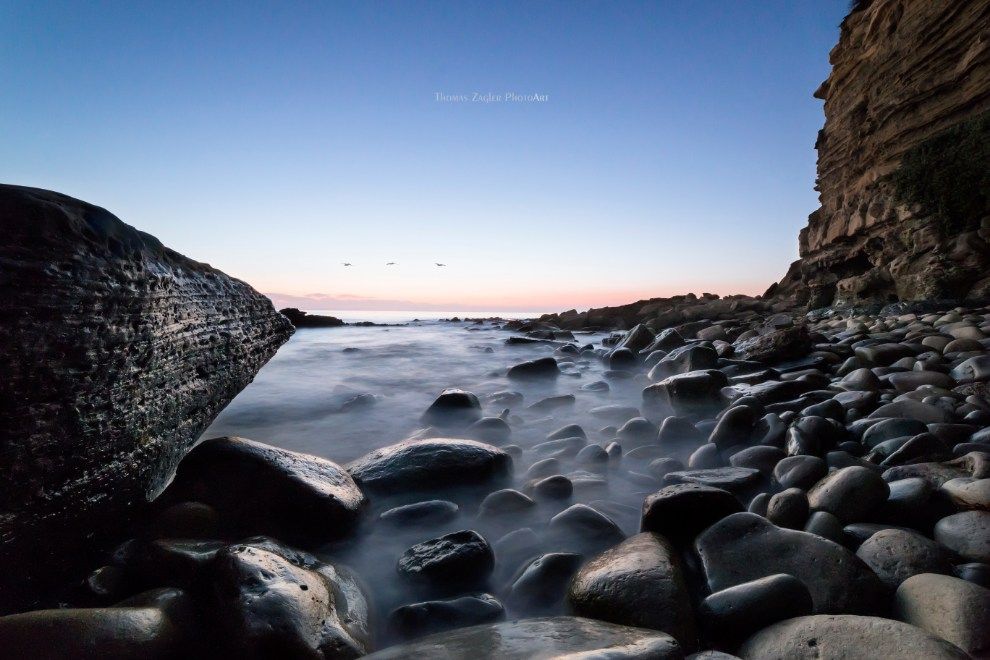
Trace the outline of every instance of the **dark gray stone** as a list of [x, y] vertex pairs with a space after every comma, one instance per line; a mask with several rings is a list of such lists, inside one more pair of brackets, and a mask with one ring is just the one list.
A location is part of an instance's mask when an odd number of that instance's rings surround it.
[[789, 574], [775, 574], [716, 592], [704, 599], [699, 608], [699, 617], [709, 639], [716, 640], [731, 647], [746, 637], [778, 621], [811, 614], [813, 610], [811, 594], [801, 581]]

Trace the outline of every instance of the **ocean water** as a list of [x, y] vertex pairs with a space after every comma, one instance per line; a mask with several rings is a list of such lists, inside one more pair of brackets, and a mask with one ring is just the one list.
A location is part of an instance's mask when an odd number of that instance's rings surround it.
[[[419, 418], [443, 389], [451, 387], [469, 390], [480, 398], [485, 416], [498, 416], [506, 406], [490, 401], [491, 394], [507, 390], [523, 394], [523, 403], [510, 409], [511, 443], [523, 448], [522, 457], [515, 460], [514, 488], [525, 489], [529, 465], [548, 456], [532, 449], [554, 430], [574, 422], [584, 427], [590, 443], [606, 445], [623, 419], [604, 417], [593, 409], [610, 404], [640, 407], [643, 382], [636, 378], [609, 380], [609, 392], [583, 391], [582, 385], [604, 379], [605, 364], [595, 355], [559, 357], [567, 374], [551, 381], [511, 382], [504, 373], [512, 364], [555, 354], [553, 344], [507, 345], [504, 341], [513, 334], [491, 322], [445, 322], [434, 319], [451, 313], [416, 314], [416, 323], [400, 313], [373, 317], [361, 311], [351, 319], [409, 323], [392, 327], [348, 327], [298, 330], [241, 394], [220, 415], [203, 436], [237, 435], [297, 451], [325, 457], [343, 465], [375, 449], [401, 441], [425, 426]], [[572, 550], [576, 539], [558, 538], [546, 532], [550, 517], [576, 502], [588, 503], [614, 520], [627, 535], [637, 532], [642, 498], [657, 489], [644, 477], [645, 463], [627, 462], [591, 465], [579, 464], [574, 457], [561, 457], [560, 473], [578, 478], [572, 499], [540, 504], [528, 511], [497, 520], [480, 520], [477, 515], [481, 492], [440, 494], [461, 506], [457, 520], [426, 528], [396, 528], [376, 522], [377, 515], [387, 508], [425, 498], [409, 496], [374, 500], [365, 524], [352, 539], [325, 549], [331, 557], [356, 569], [372, 592], [381, 622], [393, 607], [430, 596], [396, 579], [396, 560], [408, 546], [460, 529], [475, 529], [493, 544], [506, 533], [527, 526], [541, 539], [540, 552]], [[502, 597], [520, 565], [497, 558], [499, 565], [486, 590]], [[551, 409], [529, 409], [542, 398], [574, 394], [574, 403]], [[574, 344], [599, 346], [604, 334], [576, 334]], [[375, 628], [378, 641], [388, 641], [388, 628], [383, 624]], [[509, 616], [524, 616], [536, 613], [510, 607]]]

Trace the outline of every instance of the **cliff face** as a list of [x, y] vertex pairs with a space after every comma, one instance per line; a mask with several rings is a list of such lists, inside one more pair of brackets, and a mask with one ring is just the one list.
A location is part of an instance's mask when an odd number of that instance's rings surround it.
[[54, 553], [64, 556], [83, 536], [97, 533], [105, 520], [156, 495], [170, 479], [179, 460], [219, 411], [240, 391], [292, 333], [291, 323], [275, 311], [269, 300], [244, 283], [164, 247], [158, 240], [125, 224], [106, 210], [51, 191], [0, 185], [0, 390], [1, 445], [0, 454], [0, 556], [8, 560], [3, 581], [9, 590], [13, 572], [33, 580], [40, 570], [53, 571]]
[[968, 231], [945, 232], [927, 210], [900, 202], [891, 178], [908, 151], [950, 127], [990, 111], [990, 0], [872, 0], [850, 14], [842, 24], [839, 42], [830, 54], [831, 74], [814, 95], [824, 100], [825, 124], [818, 137], [818, 179], [821, 207], [810, 216], [808, 226], [800, 232], [800, 258], [776, 288], [767, 293], [791, 297], [812, 307], [859, 302], [990, 296], [990, 245], [990, 220], [974, 217]]

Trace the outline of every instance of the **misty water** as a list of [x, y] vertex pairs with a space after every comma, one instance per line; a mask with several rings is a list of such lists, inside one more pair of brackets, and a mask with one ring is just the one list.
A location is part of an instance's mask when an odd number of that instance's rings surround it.
[[[533, 450], [548, 434], [567, 424], [581, 424], [591, 444], [607, 445], [615, 436], [615, 429], [634, 413], [594, 410], [609, 405], [641, 407], [642, 376], [619, 379], [605, 377], [606, 367], [595, 354], [565, 356], [555, 352], [558, 344], [506, 345], [506, 339], [514, 334], [492, 322], [422, 320], [395, 327], [347, 327], [298, 330], [241, 394], [222, 413], [203, 436], [236, 435], [333, 460], [343, 465], [373, 450], [406, 439], [425, 426], [419, 418], [444, 388], [462, 388], [478, 395], [485, 416], [499, 416], [507, 406], [491, 397], [508, 391], [522, 393], [523, 403], [508, 407], [512, 437], [504, 443], [520, 446], [522, 454], [514, 458], [514, 487], [524, 491], [529, 466], [551, 454]], [[460, 593], [427, 593], [409, 588], [396, 574], [396, 561], [408, 546], [457, 530], [476, 529], [496, 548], [496, 570], [486, 590], [500, 597], [526, 558], [545, 552], [586, 551], [580, 538], [553, 537], [545, 528], [551, 517], [574, 503], [588, 503], [615, 521], [627, 535], [637, 532], [642, 498], [659, 488], [646, 473], [647, 460], [627, 459], [582, 465], [572, 456], [558, 456], [560, 472], [574, 481], [574, 494], [569, 500], [542, 501], [526, 512], [479, 520], [478, 504], [488, 490], [452, 493], [400, 494], [390, 498], [372, 498], [371, 509], [356, 536], [325, 550], [330, 557], [357, 570], [368, 586], [381, 621], [393, 607], [435, 596], [456, 596]], [[452, 500], [461, 507], [456, 520], [426, 527], [398, 527], [378, 520], [379, 513], [391, 507], [431, 498]], [[512, 364], [554, 354], [565, 373], [551, 381], [510, 381], [504, 373]], [[521, 551], [526, 557], [501, 555], [497, 543], [509, 531], [531, 527], [539, 540], [539, 546]], [[574, 394], [574, 403], [556, 408], [528, 408], [546, 397]], [[576, 333], [573, 345], [599, 347], [604, 334]], [[349, 320], [402, 321], [401, 315], [355, 313]], [[609, 391], [590, 391], [581, 387], [601, 379], [609, 383]], [[507, 603], [508, 617], [538, 613], [515, 610]], [[375, 630], [380, 642], [388, 639], [383, 625]], [[457, 432], [439, 434], [457, 438]]]

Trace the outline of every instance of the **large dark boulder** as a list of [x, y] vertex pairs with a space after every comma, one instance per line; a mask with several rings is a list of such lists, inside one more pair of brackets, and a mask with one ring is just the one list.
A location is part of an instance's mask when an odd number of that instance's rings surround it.
[[216, 509], [228, 534], [240, 537], [259, 534], [270, 535], [297, 545], [308, 546], [341, 538], [354, 529], [368, 501], [348, 473], [334, 462], [318, 457], [294, 452], [239, 437], [223, 437], [204, 441], [189, 453], [181, 463], [174, 480], [162, 495], [163, 503], [174, 501], [194, 501], [208, 504]]
[[100, 536], [125, 508], [156, 497], [171, 477], [180, 459], [224, 406], [244, 387], [293, 331], [289, 321], [275, 311], [270, 300], [239, 280], [169, 249], [153, 237], [128, 226], [106, 210], [54, 192], [0, 184], [0, 300], [0, 413], [3, 449], [0, 462], [0, 558], [8, 568], [0, 579], [8, 607], [22, 594], [39, 592], [38, 574], [55, 577], [67, 559], [79, 559], [76, 551]]

